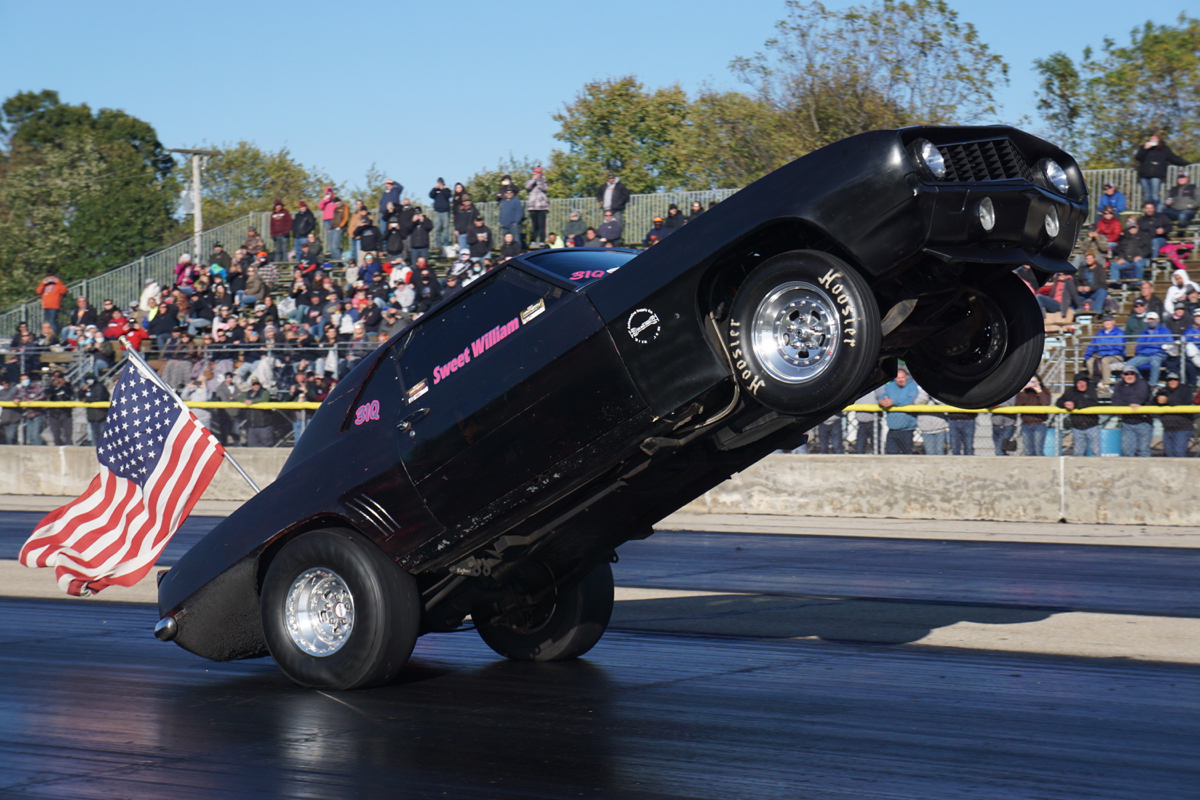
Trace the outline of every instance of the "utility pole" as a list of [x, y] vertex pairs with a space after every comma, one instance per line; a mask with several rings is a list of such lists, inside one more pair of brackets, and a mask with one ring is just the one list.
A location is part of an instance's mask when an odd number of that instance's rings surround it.
[[194, 231], [193, 256], [193, 263], [200, 263], [202, 256], [200, 252], [201, 246], [201, 235], [203, 231], [203, 217], [201, 199], [201, 172], [207, 157], [219, 155], [219, 151], [188, 149], [170, 149], [166, 152], [187, 154], [192, 156], [192, 162], [193, 178], [192, 182], [193, 194], [193, 227]]

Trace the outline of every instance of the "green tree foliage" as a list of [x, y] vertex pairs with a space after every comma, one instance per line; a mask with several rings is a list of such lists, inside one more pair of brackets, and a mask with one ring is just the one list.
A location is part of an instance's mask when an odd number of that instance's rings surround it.
[[207, 229], [251, 213], [270, 209], [274, 199], [281, 199], [293, 212], [302, 199], [314, 208], [322, 194], [325, 186], [336, 185], [323, 170], [303, 165], [294, 159], [286, 147], [273, 152], [264, 150], [250, 142], [240, 141], [235, 144], [225, 144], [218, 147], [204, 146], [196, 148], [217, 150], [220, 154], [209, 159], [202, 176], [204, 223]]
[[47, 272], [54, 271], [67, 280], [99, 274], [163, 243], [164, 235], [173, 228], [170, 212], [174, 189], [171, 160], [166, 156], [152, 126], [121, 111], [105, 109], [93, 114], [87, 105], [64, 105], [55, 91], [46, 90], [39, 93], [25, 92], [10, 98], [0, 108], [8, 138], [0, 157], [5, 165], [0, 175], [0, 304], [24, 298]]
[[1188, 160], [1200, 160], [1200, 20], [1181, 15], [1173, 26], [1148, 23], [1131, 31], [1127, 46], [1105, 38], [1098, 52], [1088, 46], [1078, 63], [1061, 51], [1033, 63], [1041, 78], [1037, 105], [1053, 136], [1069, 145], [1088, 168], [1130, 167], [1133, 154], [1152, 131], [1164, 130], [1173, 149]]
[[[523, 192], [525, 184], [533, 175], [533, 169], [542, 162], [527, 157], [519, 159], [510, 153], [509, 158], [499, 160], [495, 169], [479, 171], [463, 182], [465, 189], [475, 202], [485, 202], [497, 200], [496, 196], [501, 190], [501, 181], [505, 175], [509, 175], [514, 184]], [[550, 196], [568, 196], [561, 193], [555, 195], [553, 186], [551, 186]]]
[[685, 177], [674, 145], [687, 120], [689, 102], [686, 94], [677, 84], [649, 92], [632, 76], [587, 83], [572, 102], [553, 118], [562, 126], [554, 136], [567, 144], [567, 150], [554, 150], [547, 175], [554, 196], [574, 197], [593, 194], [611, 172], [617, 173], [632, 193], [641, 193], [682, 186]]
[[993, 88], [1007, 81], [1008, 65], [981, 40], [972, 24], [959, 22], [957, 13], [941, 0], [886, 1], [833, 11], [819, 2], [788, 1], [788, 16], [777, 24], [777, 36], [766, 43], [764, 52], [732, 62], [733, 72], [754, 89], [754, 96], [780, 114], [781, 130], [779, 140], [796, 156], [851, 135], [871, 130], [915, 124], [974, 123], [997, 113]]

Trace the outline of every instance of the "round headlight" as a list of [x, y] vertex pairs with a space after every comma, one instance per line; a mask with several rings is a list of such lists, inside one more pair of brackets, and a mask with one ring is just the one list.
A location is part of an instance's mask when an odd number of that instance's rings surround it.
[[994, 228], [996, 219], [993, 201], [989, 198], [985, 197], [978, 203], [978, 217], [982, 226], [985, 231], [990, 231]]
[[1053, 239], [1058, 235], [1060, 228], [1059, 218], [1055, 209], [1052, 207], [1045, 217], [1045, 228], [1048, 235]]
[[1053, 160], [1045, 159], [1042, 163], [1042, 171], [1047, 181], [1059, 192], [1065, 194], [1069, 188], [1069, 182], [1065, 172], [1061, 166]]
[[916, 146], [917, 152], [925, 166], [936, 179], [943, 179], [946, 174], [946, 166], [944, 158], [939, 149], [929, 141], [922, 139], [916, 142]]

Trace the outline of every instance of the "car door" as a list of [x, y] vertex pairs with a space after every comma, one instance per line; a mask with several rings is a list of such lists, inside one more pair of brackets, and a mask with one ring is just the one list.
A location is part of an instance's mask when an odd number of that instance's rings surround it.
[[448, 527], [510, 492], [644, 408], [601, 318], [585, 296], [509, 265], [420, 323], [395, 362], [403, 391], [399, 442], [401, 460], [435, 518]]

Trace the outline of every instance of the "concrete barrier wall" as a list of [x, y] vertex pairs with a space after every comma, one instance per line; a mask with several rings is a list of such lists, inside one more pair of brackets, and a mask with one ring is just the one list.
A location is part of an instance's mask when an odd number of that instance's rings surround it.
[[[775, 453], [682, 509], [694, 513], [738, 513], [819, 516], [1059, 522], [1200, 526], [1200, 459], [1176, 459], [871, 456], [812, 456]], [[99, 468], [91, 448], [10, 446], [0, 448], [0, 494], [65, 496], [81, 494]], [[261, 487], [270, 484], [278, 474], [291, 450], [240, 448], [234, 456]], [[207, 500], [245, 500], [252, 494], [237, 472], [225, 464], [204, 495]]]

